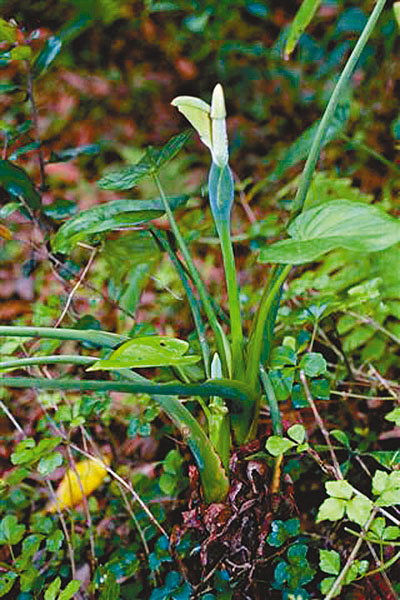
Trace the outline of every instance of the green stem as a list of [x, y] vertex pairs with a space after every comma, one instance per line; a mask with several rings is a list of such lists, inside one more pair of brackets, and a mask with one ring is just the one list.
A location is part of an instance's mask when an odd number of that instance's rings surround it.
[[235, 261], [231, 239], [229, 222], [220, 227], [220, 239], [227, 287], [230, 319], [230, 326], [232, 342], [232, 353], [233, 371], [232, 376], [236, 379], [244, 380], [243, 340], [239, 293], [239, 289], [236, 277], [236, 272]]
[[210, 357], [211, 355], [209, 345], [206, 336], [204, 324], [201, 318], [199, 303], [192, 290], [189, 283], [188, 277], [183, 266], [172, 249], [166, 237], [154, 227], [151, 225], [149, 229], [158, 242], [167, 253], [177, 272], [180, 278], [188, 299], [197, 333], [198, 338], [202, 353], [205, 372], [207, 378], [210, 378]]
[[247, 364], [246, 381], [253, 389], [257, 389], [258, 385], [259, 370], [264, 342], [264, 335], [265, 325], [269, 315], [271, 307], [282, 285], [291, 269], [291, 265], [280, 267], [280, 271], [277, 272], [277, 276], [271, 286], [267, 285], [264, 290], [262, 298], [255, 318], [255, 322], [251, 338], [249, 343], [249, 347], [247, 359]]
[[384, 156], [382, 154], [371, 148], [362, 142], [350, 137], [343, 133], [341, 133], [339, 137], [352, 146], [361, 150], [368, 154], [374, 158], [379, 161], [390, 169], [397, 174], [400, 174], [400, 168], [396, 166], [393, 162], [389, 160]]
[[291, 217], [292, 219], [300, 213], [303, 209], [306, 197], [319, 156], [322, 142], [341, 96], [345, 88], [348, 83], [363, 50], [373, 30], [387, 0], [377, 0], [375, 7], [370, 16], [365, 27], [356, 44], [339, 78], [320, 123], [309, 153], [305, 166], [303, 170], [299, 187], [295, 198], [293, 204]]
[[158, 174], [155, 172], [153, 176], [161, 197], [168, 218], [174, 235], [177, 241], [180, 250], [184, 258], [189, 273], [195, 285], [200, 297], [210, 325], [214, 332], [217, 348], [222, 361], [225, 373], [228, 374], [227, 370], [228, 360], [225, 347], [224, 335], [206, 291], [204, 284], [194, 263], [184, 239], [180, 231], [161, 184]]
[[0, 362], [0, 370], [16, 368], [22, 368], [28, 366], [47, 364], [63, 364], [65, 363], [77, 365], [90, 365], [97, 362], [98, 358], [85, 356], [71, 355], [48, 355], [46, 356], [42, 356], [36, 357], [15, 359], [2, 362]]
[[29, 327], [7, 326], [0, 326], [0, 336], [23, 337], [36, 337], [63, 340], [72, 340], [88, 342], [101, 346], [113, 348], [129, 340], [129, 337], [112, 333], [93, 330], [58, 329], [47, 327]]
[[243, 382], [225, 379], [211, 380], [199, 384], [169, 383], [157, 384], [148, 382], [130, 383], [111, 381], [85, 380], [51, 379], [14, 377], [0, 377], [0, 384], [10, 387], [23, 388], [55, 389], [89, 391], [117, 391], [131, 393], [144, 393], [162, 395], [177, 395], [186, 397], [195, 396], [205, 397], [216, 396], [231, 400], [233, 412], [241, 412], [244, 406], [254, 401], [254, 392]]
[[270, 414], [272, 423], [273, 433], [276, 436], [283, 436], [283, 429], [280, 411], [277, 399], [276, 398], [275, 392], [268, 374], [262, 365], [260, 368], [260, 375], [261, 379], [266, 395], [267, 400], [270, 410]]

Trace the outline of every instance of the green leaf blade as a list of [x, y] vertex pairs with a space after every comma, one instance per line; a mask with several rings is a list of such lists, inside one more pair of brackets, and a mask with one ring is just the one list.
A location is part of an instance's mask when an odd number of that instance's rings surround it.
[[[154, 199], [150, 200], [117, 200], [93, 207], [81, 212], [75, 217], [65, 222], [58, 231], [52, 242], [53, 251], [67, 253], [75, 244], [95, 234], [114, 230], [127, 228], [159, 217], [164, 214], [164, 208], [161, 199]], [[167, 198], [172, 211], [186, 203], [188, 196], [181, 195]]]
[[288, 230], [292, 240], [283, 240], [261, 250], [260, 257], [260, 262], [278, 262], [288, 264], [302, 264], [318, 259], [324, 254], [336, 248], [343, 248], [360, 252], [375, 252], [386, 249], [400, 241], [400, 221], [392, 217], [377, 207], [368, 205], [364, 203], [338, 199], [326, 203], [305, 211], [294, 220]]
[[133, 339], [125, 343], [112, 354], [109, 359], [98, 361], [87, 369], [91, 371], [98, 370], [109, 370], [125, 368], [145, 368], [167, 366], [180, 366], [197, 363], [201, 358], [198, 356], [183, 356], [189, 348], [189, 344], [182, 340], [165, 336], [147, 336]]
[[293, 51], [301, 35], [309, 24], [316, 12], [320, 4], [320, 0], [303, 0], [301, 6], [296, 14], [294, 19], [290, 27], [288, 36], [285, 47], [284, 54], [285, 58], [287, 59]]
[[60, 38], [56, 36], [51, 36], [46, 42], [43, 48], [35, 60], [32, 69], [33, 77], [36, 78], [45, 73], [49, 67], [53, 62], [60, 52], [62, 46], [62, 42]]

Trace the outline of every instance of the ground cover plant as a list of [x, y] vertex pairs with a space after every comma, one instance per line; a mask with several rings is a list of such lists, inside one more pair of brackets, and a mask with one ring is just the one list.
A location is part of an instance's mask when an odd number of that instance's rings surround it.
[[[35, 284], [37, 294], [32, 313], [1, 327], [2, 410], [6, 418], [2, 488], [0, 531], [1, 558], [0, 595], [22, 599], [37, 598], [270, 598], [397, 597], [400, 585], [396, 573], [400, 527], [398, 508], [400, 492], [398, 436], [399, 418], [396, 352], [398, 341], [398, 278], [392, 266], [397, 261], [400, 227], [393, 199], [400, 169], [386, 156], [346, 133], [354, 102], [354, 72], [372, 51], [379, 20], [384, 18], [390, 55], [399, 3], [384, 11], [385, 0], [378, 0], [367, 15], [355, 8], [333, 11], [343, 29], [357, 33], [352, 45], [342, 48], [343, 65], [324, 92], [324, 113], [289, 148], [270, 151], [274, 165], [266, 175], [241, 181], [231, 167], [225, 99], [230, 79], [229, 46], [218, 27], [225, 18], [218, 7], [146, 5], [140, 25], [150, 40], [151, 14], [179, 10], [189, 12], [182, 23], [182, 44], [191, 33], [201, 34], [199, 56], [179, 66], [190, 80], [204, 57], [212, 34], [219, 42], [216, 61], [225, 82], [197, 95], [182, 92], [154, 104], [151, 118], [169, 102], [188, 120], [209, 154], [203, 194], [187, 191], [181, 181], [195, 172], [194, 158], [181, 158], [194, 139], [190, 128], [142, 149], [102, 139], [57, 148], [62, 125], [50, 119], [45, 143], [40, 128], [39, 82], [54, 78], [53, 67], [66, 51], [66, 65], [73, 63], [75, 42], [91, 25], [95, 8], [90, 2], [82, 10], [68, 4], [71, 20], [55, 34], [44, 36], [7, 19], [0, 20], [3, 47], [2, 62], [10, 80], [4, 84], [6, 119], [1, 123], [4, 141], [0, 172], [5, 202], [1, 210], [4, 263], [20, 264], [20, 245], [32, 249], [21, 269], [22, 277]], [[379, 199], [352, 184], [350, 165], [338, 175], [329, 161], [329, 143], [336, 140], [361, 151], [391, 174]], [[305, 0], [271, 53], [236, 40], [232, 49], [245, 57], [257, 52], [277, 65], [276, 51], [288, 62], [298, 43], [303, 52], [317, 48], [304, 33], [317, 14], [330, 14], [328, 4]], [[77, 195], [97, 197], [78, 207], [69, 190], [57, 184], [57, 173], [74, 175], [74, 169], [56, 169], [72, 160], [87, 160], [85, 170], [99, 172], [96, 185], [75, 181]], [[266, 219], [256, 219], [253, 200], [262, 190], [272, 190], [275, 204]], [[252, 19], [268, 20], [270, 7], [238, 1], [231, 6], [237, 18], [245, 9]], [[127, 5], [115, 3], [103, 18], [103, 28], [126, 17]], [[304, 158], [304, 168], [284, 185], [278, 183]], [[63, 79], [82, 87], [82, 80], [69, 70]], [[322, 151], [327, 153], [328, 167], [315, 172]], [[238, 203], [249, 221], [235, 224]], [[326, 56], [323, 52], [316, 78], [323, 76]], [[135, 468], [128, 456], [136, 451], [142, 456]], [[39, 185], [30, 173], [36, 159]], [[101, 78], [92, 81], [92, 90], [102, 89]], [[237, 146], [247, 132], [236, 130]], [[391, 125], [398, 136], [398, 116]], [[250, 103], [253, 114], [265, 114]]]

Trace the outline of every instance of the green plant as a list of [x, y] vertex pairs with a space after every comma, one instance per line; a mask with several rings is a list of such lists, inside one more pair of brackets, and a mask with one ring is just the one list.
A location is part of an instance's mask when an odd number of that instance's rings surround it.
[[[161, 149], [148, 148], [144, 156], [134, 164], [117, 171], [106, 172], [99, 182], [99, 188], [123, 192], [150, 178], [159, 194], [151, 200], [114, 200], [71, 217], [51, 237], [53, 253], [70, 254], [77, 244], [102, 242], [109, 231], [144, 227], [118, 240], [108, 240], [108, 261], [114, 270], [113, 281], [125, 274], [130, 279], [122, 303], [125, 311], [134, 311], [139, 301], [137, 286], [143, 285], [149, 274], [148, 263], [167, 254], [186, 293], [196, 331], [184, 340], [157, 334], [146, 324], [119, 335], [95, 330], [96, 323], [79, 322], [79, 328], [0, 327], [0, 334], [11, 336], [7, 359], [0, 363], [1, 371], [50, 364], [85, 366], [88, 371], [109, 371], [109, 380], [64, 378], [58, 379], [3, 377], [4, 386], [62, 390], [99, 391], [99, 402], [107, 404], [107, 391], [127, 392], [140, 408], [140, 416], [130, 419], [130, 434], [148, 435], [158, 409], [147, 403], [147, 396], [167, 413], [192, 451], [200, 473], [205, 503], [224, 502], [229, 491], [229, 463], [233, 449], [253, 440], [257, 434], [261, 406], [266, 398], [275, 434], [267, 439], [266, 449], [274, 458], [276, 478], [272, 492], [277, 492], [283, 455], [291, 451], [317, 458], [315, 451], [306, 440], [306, 429], [300, 424], [290, 426], [284, 437], [279, 402], [291, 397], [295, 407], [312, 405], [312, 399], [329, 397], [329, 375], [325, 358], [311, 348], [320, 318], [338, 309], [337, 298], [318, 301], [307, 307], [306, 316], [315, 327], [312, 340], [285, 336], [281, 346], [276, 346], [275, 328], [283, 285], [293, 265], [303, 265], [329, 255], [338, 257], [335, 269], [351, 262], [351, 252], [364, 253], [391, 252], [400, 240], [400, 225], [396, 220], [336, 179], [333, 194], [320, 198], [318, 176], [311, 181], [320, 149], [345, 125], [346, 115], [340, 114], [340, 100], [348, 104], [346, 85], [385, 2], [378, 2], [336, 86], [322, 119], [307, 136], [309, 154], [292, 207], [287, 239], [261, 248], [260, 262], [273, 264], [250, 328], [246, 333], [238, 285], [230, 222], [235, 189], [229, 162], [223, 91], [219, 84], [214, 90], [211, 105], [192, 97], [178, 97], [173, 102], [197, 130], [212, 156], [208, 187], [211, 210], [222, 254], [228, 298], [228, 319], [210, 296], [190, 252], [190, 236], [183, 235], [174, 214], [184, 209], [189, 198], [185, 195], [166, 195], [159, 174], [190, 138], [188, 131], [174, 137]], [[342, 519], [343, 514], [363, 528], [375, 507], [394, 505], [398, 491], [397, 474], [377, 471], [373, 480], [374, 503], [342, 479], [342, 470], [328, 440], [333, 466], [318, 460], [324, 471], [339, 478], [326, 484], [330, 498], [321, 506], [317, 521]], [[274, 567], [274, 586], [288, 597], [308, 597], [305, 587], [316, 576], [296, 520], [273, 521], [267, 543], [274, 548], [297, 537]], [[2, 213], [3, 217], [15, 210], [23, 210], [41, 223], [50, 215], [41, 204], [40, 195], [25, 171], [8, 160], [0, 161], [4, 187], [14, 200]], [[61, 453], [53, 452], [61, 438], [39, 441], [28, 438], [15, 450], [14, 462], [46, 476], [62, 463]], [[96, 585], [105, 599], [119, 577], [128, 577], [137, 572], [136, 545], [113, 555], [97, 572]], [[339, 594], [341, 586], [365, 575], [365, 560], [341, 569], [336, 552], [320, 555], [320, 570], [337, 578], [322, 580], [322, 593]], [[163, 493], [177, 496], [186, 484], [180, 454], [172, 449], [166, 457], [159, 485]], [[81, 398], [68, 407], [59, 407], [54, 420], [72, 430], [84, 425], [92, 410]], [[17, 360], [11, 355], [18, 346], [18, 337], [37, 337], [55, 342], [50, 352]], [[162, 587], [154, 589], [152, 598], [190, 597], [191, 589], [178, 572], [171, 571]], [[62, 45], [54, 38], [34, 61], [31, 76], [34, 80], [54, 59]], [[11, 546], [21, 541], [26, 529], [12, 516], [1, 522], [5, 542]], [[79, 341], [99, 356], [54, 354], [61, 340]], [[371, 301], [378, 281], [352, 290], [352, 298], [338, 307], [347, 309], [362, 299]], [[59, 594], [61, 581], [54, 578], [45, 591], [46, 598], [65, 598], [68, 586]], [[20, 566], [2, 577], [6, 594], [25, 567]], [[166, 559], [156, 542], [156, 550], [148, 556], [154, 572]], [[306, 2], [300, 31], [306, 27], [318, 2]], [[35, 318], [53, 317], [58, 308], [58, 298], [54, 296], [55, 310], [50, 301]], [[350, 456], [356, 455], [344, 433], [335, 434]], [[154, 220], [166, 215], [171, 230], [167, 236]], [[385, 525], [379, 539], [393, 540], [396, 532]], [[181, 396], [198, 402], [196, 410], [180, 401]], [[14, 53], [15, 60], [29, 60], [27, 51]], [[292, 37], [290, 44], [299, 36], [299, 19]], [[147, 541], [138, 524], [143, 546], [148, 552]], [[135, 252], [142, 254], [141, 260], [134, 257], [125, 258]], [[146, 378], [135, 370], [146, 368]], [[114, 249], [123, 259], [113, 257]], [[300, 277], [294, 285], [303, 285]], [[157, 369], [150, 377], [148, 369]]]
[[[373, 252], [394, 245], [400, 238], [400, 227], [397, 221], [379, 209], [360, 202], [335, 199], [310, 208], [307, 196], [322, 140], [359, 55], [385, 2], [378, 2], [338, 82], [315, 136], [292, 209], [292, 220], [288, 230], [293, 239], [279, 242], [261, 250], [260, 261], [282, 263], [272, 270], [245, 344], [230, 227], [230, 218], [234, 196], [234, 185], [228, 161], [228, 147], [225, 122], [226, 112], [221, 85], [215, 87], [211, 107], [201, 100], [190, 97], [176, 98], [173, 103], [187, 116], [211, 151], [212, 159], [208, 185], [211, 209], [221, 247], [227, 286], [230, 317], [230, 340], [226, 335], [174, 217], [174, 211], [184, 200], [183, 196], [178, 202], [166, 196], [161, 185], [158, 172], [181, 148], [188, 139], [187, 133], [174, 137], [161, 151], [150, 148], [137, 164], [106, 175], [98, 182], [101, 188], [121, 191], [131, 188], [146, 176], [152, 177], [159, 191], [159, 199], [152, 201], [116, 201], [100, 207], [94, 207], [67, 221], [58, 231], [52, 242], [54, 251], [66, 252], [78, 241], [111, 229], [118, 225], [124, 227], [149, 221], [165, 213], [168, 218], [175, 241], [182, 254], [183, 262], [175, 258], [174, 262], [187, 294], [196, 326], [201, 356], [186, 354], [189, 345], [184, 341], [155, 336], [127, 341], [109, 356], [94, 363], [88, 368], [115, 371], [123, 379], [119, 382], [74, 381], [3, 378], [3, 385], [61, 389], [115, 389], [151, 393], [182, 431], [197, 461], [207, 502], [221, 500], [226, 496], [229, 485], [225, 467], [228, 463], [231, 431], [235, 442], [239, 445], [256, 434], [262, 390], [260, 383], [260, 365], [268, 363], [281, 287], [293, 264], [305, 264], [338, 247], [355, 247], [362, 252]], [[31, 209], [40, 210], [40, 200], [27, 174], [8, 161], [2, 161], [2, 166], [10, 193], [31, 203]], [[115, 345], [123, 338], [109, 334], [63, 330], [48, 331], [14, 327], [9, 329], [2, 327], [2, 334], [50, 336], [56, 339], [75, 338], [89, 342], [95, 339], [106, 346]], [[172, 394], [215, 399], [207, 405], [200, 400], [208, 422], [208, 437], [187, 409]], [[130, 369], [141, 367], [173, 367], [180, 379], [161, 384], [147, 381]], [[210, 357], [211, 353], [200, 311], [200, 305], [213, 332], [220, 367], [211, 373]], [[205, 379], [202, 384], [190, 383], [191, 374], [186, 367], [202, 360]], [[168, 240], [152, 226], [151, 231], [160, 245], [172, 256], [173, 251]], [[49, 363], [61, 360], [75, 363], [90, 362], [88, 358], [46, 356], [43, 360]], [[378, 225], [385, 230], [385, 236], [379, 237], [373, 235]], [[51, 56], [47, 59], [38, 58], [35, 64], [50, 63]], [[275, 410], [275, 428], [279, 428], [278, 415]], [[193, 293], [190, 282], [194, 284], [199, 300]], [[13, 187], [18, 173], [19, 188]], [[2, 363], [2, 369], [9, 367], [11, 363]]]

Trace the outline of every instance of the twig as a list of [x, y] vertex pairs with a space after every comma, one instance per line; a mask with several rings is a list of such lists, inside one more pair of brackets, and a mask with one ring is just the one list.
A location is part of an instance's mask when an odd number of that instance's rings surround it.
[[117, 481], [127, 490], [131, 493], [135, 501], [137, 501], [152, 522], [161, 533], [168, 538], [170, 538], [165, 530], [157, 520], [137, 493], [133, 488], [131, 483], [126, 482], [123, 478], [118, 475], [112, 468], [107, 465], [99, 458], [80, 448], [76, 444], [71, 443], [71, 448], [90, 459], [95, 461], [99, 464]]
[[78, 280], [71, 291], [69, 295], [65, 306], [59, 318], [53, 328], [58, 328], [67, 313], [73, 298], [73, 297], [80, 286], [85, 277], [89, 270], [93, 262], [97, 252], [97, 248], [94, 248], [91, 253], [90, 257]]
[[50, 494], [55, 505], [58, 516], [60, 520], [61, 526], [63, 530], [66, 541], [68, 554], [71, 565], [71, 574], [73, 579], [77, 578], [76, 577], [76, 568], [74, 555], [74, 551], [70, 536], [68, 530], [67, 525], [61, 510], [58, 500], [51, 482], [48, 478], [46, 481]]
[[304, 389], [306, 396], [308, 402], [312, 410], [316, 422], [328, 446], [331, 456], [333, 464], [335, 469], [336, 479], [343, 479], [343, 476], [341, 472], [339, 463], [337, 459], [332, 445], [330, 439], [329, 433], [326, 428], [321, 417], [320, 416], [313, 399], [310, 391], [304, 371], [300, 369], [300, 379]]
[[0, 407], [6, 415], [10, 420], [19, 433], [25, 437], [26, 437], [25, 433], [23, 429], [16, 420], [5, 404], [0, 400]]
[[354, 546], [343, 568], [333, 584], [329, 592], [325, 597], [324, 600], [330, 600], [335, 596], [343, 581], [347, 573], [351, 567], [364, 540], [364, 536], [365, 536], [370, 526], [376, 515], [378, 508], [374, 507], [367, 521], [363, 527], [360, 536]]
[[43, 191], [46, 189], [45, 176], [44, 159], [43, 154], [41, 148], [41, 141], [40, 137], [39, 126], [38, 111], [34, 96], [33, 89], [33, 81], [32, 72], [29, 65], [28, 67], [27, 80], [27, 95], [31, 105], [32, 111], [32, 119], [34, 127], [35, 133], [35, 138], [38, 145], [38, 156], [40, 173], [41, 181], [40, 190]]
[[[67, 545], [68, 554], [71, 565], [71, 572], [73, 580], [76, 576], [76, 569], [74, 557], [74, 553], [72, 543], [68, 531], [65, 520], [61, 512], [58, 504], [56, 495], [53, 488], [51, 481], [46, 477], [46, 483], [49, 489], [50, 493], [56, 504], [57, 511], [59, 515], [61, 524], [65, 537]], [[3, 410], [6, 415], [11, 421], [19, 433], [25, 438], [28, 437], [21, 426], [4, 404], [0, 399], [0, 406]]]
[[400, 399], [398, 392], [397, 394], [391, 387], [388, 381], [386, 381], [372, 364], [369, 364], [370, 371], [373, 373], [381, 384], [390, 394], [398, 403]]
[[[399, 600], [399, 597], [392, 584], [385, 570], [381, 571], [382, 578], [386, 581], [385, 582], [392, 595], [394, 600]], [[370, 552], [373, 557], [378, 568], [384, 567], [384, 564], [379, 558], [372, 543], [367, 539], [365, 540]]]

